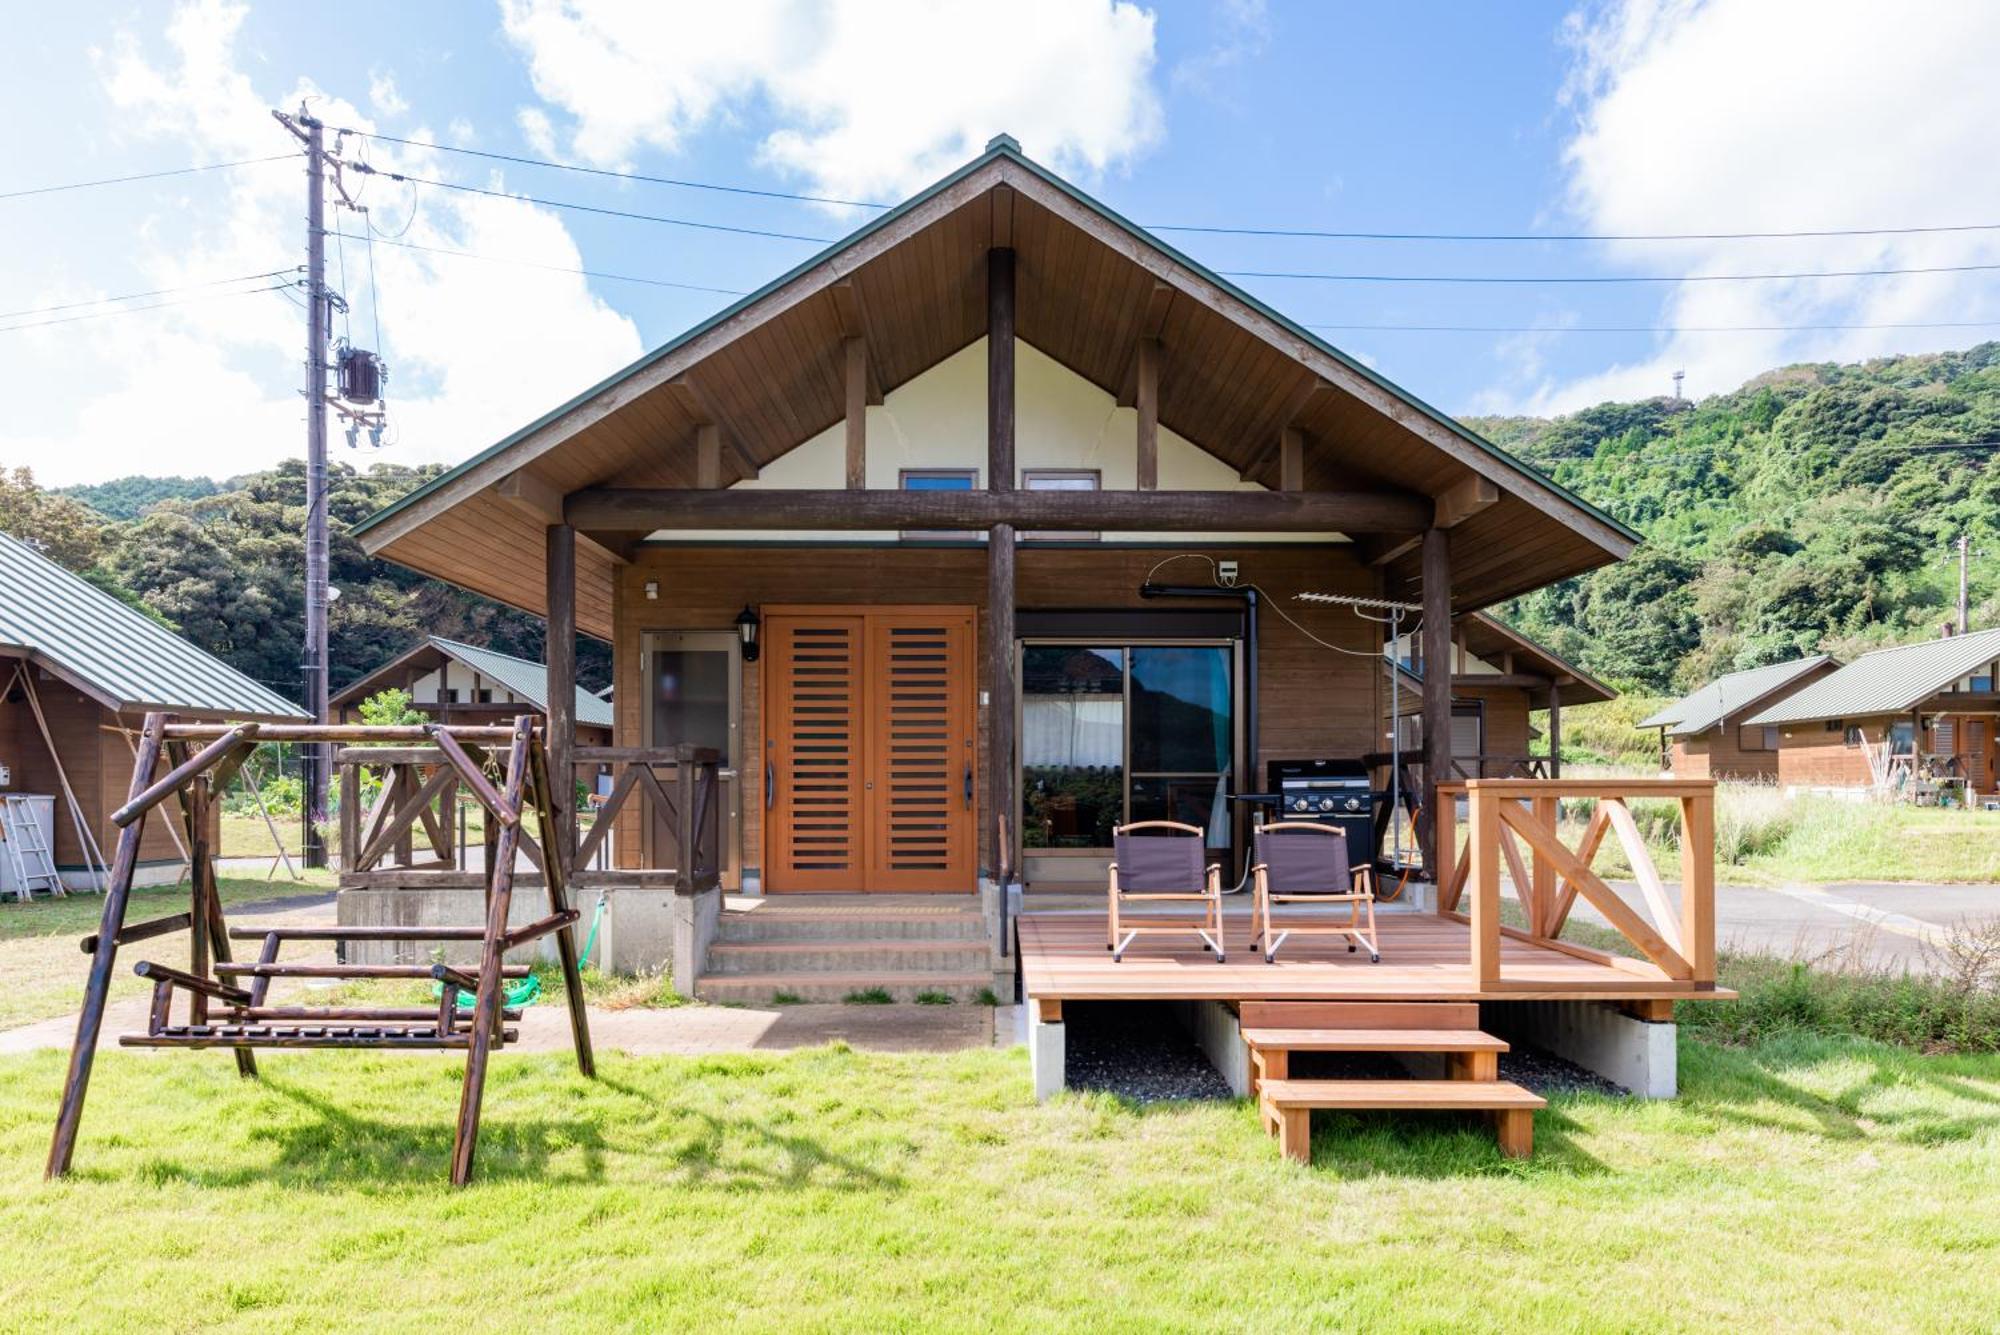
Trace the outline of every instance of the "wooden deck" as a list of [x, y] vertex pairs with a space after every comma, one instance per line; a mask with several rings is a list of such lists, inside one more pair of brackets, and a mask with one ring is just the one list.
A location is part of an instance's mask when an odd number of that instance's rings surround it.
[[1250, 925], [1247, 915], [1227, 916], [1227, 962], [1218, 965], [1194, 937], [1140, 937], [1116, 963], [1106, 949], [1106, 915], [1102, 912], [1029, 912], [1020, 917], [1018, 938], [1025, 996], [1031, 1001], [1174, 1000], [1648, 1000], [1732, 997], [1733, 992], [1670, 977], [1647, 961], [1618, 958], [1605, 962], [1507, 936], [1500, 941], [1504, 982], [1481, 985], [1472, 966], [1472, 930], [1460, 917], [1423, 913], [1383, 913], [1378, 917], [1383, 961], [1371, 965], [1366, 952], [1350, 954], [1338, 938], [1292, 937], [1270, 965], [1248, 948]]

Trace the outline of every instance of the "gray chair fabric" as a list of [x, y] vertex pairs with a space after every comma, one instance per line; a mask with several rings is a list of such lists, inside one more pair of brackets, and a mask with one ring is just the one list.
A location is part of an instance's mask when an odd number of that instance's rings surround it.
[[1113, 835], [1118, 888], [1121, 892], [1144, 893], [1201, 893], [1205, 890], [1204, 840], [1190, 835], [1138, 833]]
[[1258, 828], [1254, 833], [1257, 860], [1265, 866], [1270, 892], [1275, 895], [1352, 894], [1355, 890], [1344, 836], [1332, 836], [1311, 831], [1287, 832]]

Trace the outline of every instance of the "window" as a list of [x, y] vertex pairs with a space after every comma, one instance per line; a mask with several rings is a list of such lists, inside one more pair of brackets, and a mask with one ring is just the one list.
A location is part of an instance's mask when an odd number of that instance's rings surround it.
[[[1042, 469], [1026, 469], [1022, 471], [1022, 489], [1029, 491], [1098, 491], [1101, 486], [1101, 473], [1097, 470], [1046, 468]], [[1095, 541], [1101, 537], [1100, 533], [1072, 531], [1028, 532], [1022, 535], [1023, 541]]]
[[1907, 756], [1915, 754], [1915, 742], [1916, 730], [1913, 720], [1902, 720], [1891, 724], [1889, 731], [1890, 752], [1894, 755]]
[[458, 688], [452, 687], [440, 688], [439, 697], [441, 703], [450, 704], [459, 703], [459, 693]]
[[1845, 746], [1852, 748], [1860, 747], [1863, 739], [1862, 730], [1859, 726], [1846, 726], [1843, 730], [1843, 738]]
[[[976, 488], [979, 474], [974, 469], [902, 469], [899, 474], [899, 486], [904, 491], [970, 491]], [[902, 533], [903, 539], [971, 541], [979, 535], [968, 531], [940, 530], [915, 530]]]
[[1739, 729], [1739, 749], [1745, 752], [1774, 751], [1778, 748], [1779, 729], [1773, 726], [1746, 726]]
[[476, 703], [487, 704], [493, 703], [493, 691], [489, 688], [481, 688], [476, 691]]

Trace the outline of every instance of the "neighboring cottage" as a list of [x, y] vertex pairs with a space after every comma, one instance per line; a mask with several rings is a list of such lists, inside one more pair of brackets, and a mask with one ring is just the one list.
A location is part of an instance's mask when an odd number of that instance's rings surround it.
[[1839, 669], [1839, 664], [1828, 654], [1812, 656], [1724, 675], [1674, 702], [1635, 725], [1642, 729], [1659, 729], [1663, 769], [1683, 778], [1774, 780], [1778, 777], [1778, 730], [1772, 726], [1748, 724], [1750, 715], [1782, 700]]
[[[507, 720], [523, 712], [547, 715], [548, 671], [543, 664], [437, 636], [430, 637], [330, 697], [329, 712], [336, 722], [359, 722], [361, 702], [387, 688], [405, 689], [415, 709], [439, 721], [481, 724]], [[585, 745], [609, 744], [613, 720], [612, 706], [604, 696], [576, 687], [575, 719], [578, 742]]]
[[[0, 533], [0, 770], [0, 796], [40, 796], [57, 869], [66, 886], [96, 889], [96, 871], [110, 855], [118, 834], [108, 815], [126, 800], [134, 766], [132, 744], [148, 711], [165, 710], [191, 720], [300, 722], [308, 717], [300, 708], [10, 536]], [[149, 821], [141, 848], [138, 884], [174, 881], [180, 874], [183, 859], [170, 820]]]
[[1788, 790], [1851, 792], [1877, 787], [1884, 767], [1895, 772], [1963, 779], [1974, 794], [1995, 790], [1994, 731], [2000, 720], [2000, 628], [1873, 651], [1746, 719], [1746, 725], [1776, 729], [1779, 734], [1777, 779]]

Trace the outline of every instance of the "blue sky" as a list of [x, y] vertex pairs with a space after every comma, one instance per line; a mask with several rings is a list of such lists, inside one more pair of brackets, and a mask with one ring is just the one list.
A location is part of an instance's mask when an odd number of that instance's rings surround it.
[[[1936, 6], [1930, 21], [1884, 26], [1862, 5], [1741, 0], [1611, 0], [1605, 4], [1352, 5], [1028, 0], [1012, 5], [750, 0], [720, 10], [601, 0], [238, 9], [204, 0], [183, 5], [39, 6], [16, 16], [0, 101], [0, 191], [287, 151], [267, 109], [312, 93], [323, 118], [407, 138], [703, 181], [891, 200], [958, 163], [999, 128], [1137, 222], [1505, 233], [1764, 230], [2000, 221], [2000, 174], [1990, 170], [2000, 7]], [[752, 289], [815, 249], [810, 244], [629, 221], [374, 180], [342, 227], [518, 263], [475, 261], [377, 244], [372, 302], [365, 242], [343, 242], [354, 342], [386, 344], [397, 416], [387, 460], [457, 460], [730, 300], [729, 296], [557, 272], [580, 268], [721, 289]], [[1450, 412], [1553, 410], [1668, 390], [1675, 367], [1701, 395], [1787, 361], [1969, 345], [2000, 327], [1910, 328], [2000, 318], [1991, 272], [1812, 282], [1459, 285], [1242, 279], [1246, 287]], [[155, 312], [5, 331], [51, 315], [0, 318], [1, 465], [27, 464], [58, 484], [140, 471], [229, 473], [296, 451], [298, 316], [282, 292], [233, 296], [240, 283]], [[287, 163], [1, 202], [0, 311], [22, 311], [284, 268], [298, 261], [303, 182]], [[1662, 243], [1434, 243], [1167, 234], [1216, 269], [1426, 275], [1629, 277], [2000, 262], [1993, 231], [1926, 236]], [[856, 210], [624, 182], [357, 139], [348, 154], [436, 179], [624, 210], [831, 237], [867, 216]], [[1729, 332], [1458, 333], [1347, 328], [1380, 325], [1729, 327]]]

